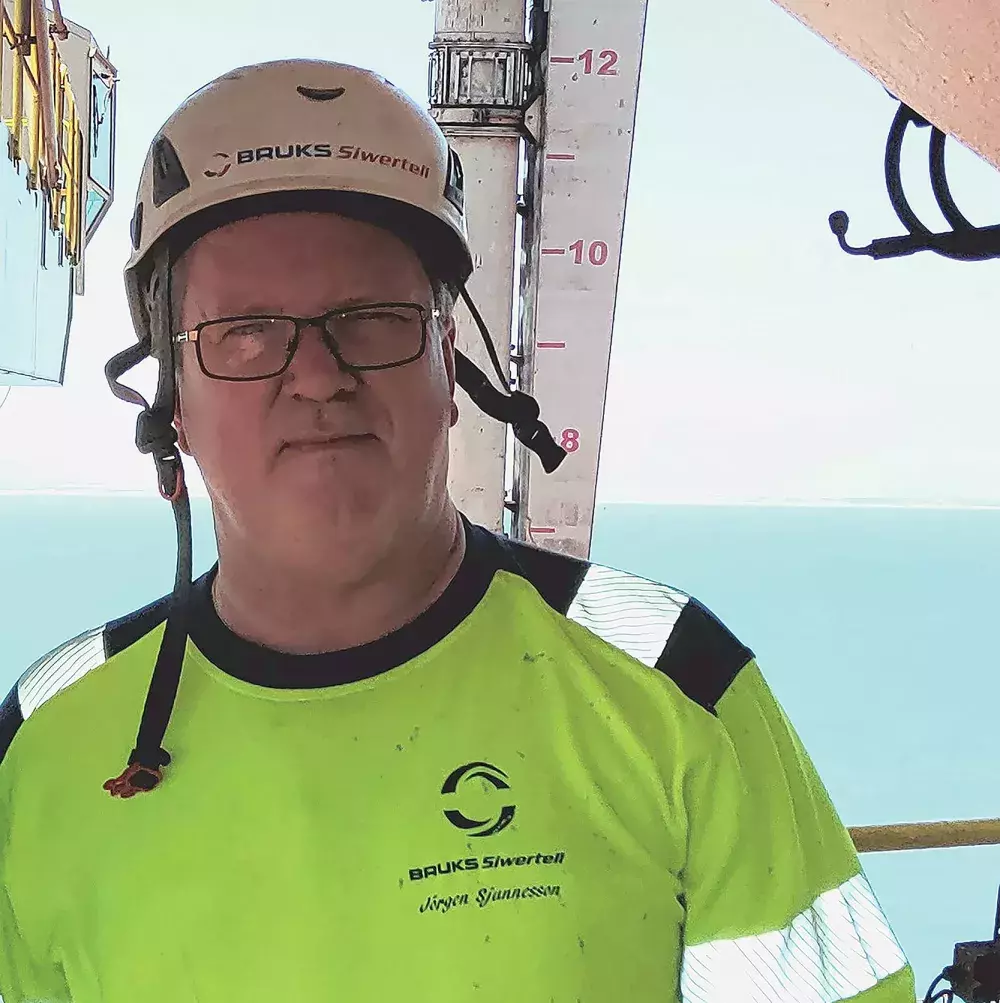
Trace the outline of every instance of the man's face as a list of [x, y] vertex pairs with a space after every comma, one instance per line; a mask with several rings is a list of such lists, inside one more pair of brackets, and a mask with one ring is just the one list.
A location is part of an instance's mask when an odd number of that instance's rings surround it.
[[[220, 536], [239, 538], [253, 549], [297, 563], [315, 563], [316, 558], [351, 560], [352, 552], [367, 552], [442, 504], [447, 490], [448, 430], [454, 422], [454, 325], [431, 319], [424, 355], [397, 369], [346, 371], [323, 343], [318, 328], [305, 328], [290, 367], [279, 377], [244, 383], [213, 380], [201, 371], [193, 344], [176, 346], [183, 354], [178, 383], [177, 423], [181, 448], [196, 459], [212, 497]], [[174, 327], [180, 331], [217, 318], [259, 314], [311, 317], [360, 302], [414, 302], [432, 308], [432, 287], [417, 257], [406, 244], [375, 226], [329, 214], [274, 214], [238, 222], [204, 236], [183, 255], [174, 274], [181, 291]], [[332, 437], [332, 444], [304, 446], [296, 443]]]

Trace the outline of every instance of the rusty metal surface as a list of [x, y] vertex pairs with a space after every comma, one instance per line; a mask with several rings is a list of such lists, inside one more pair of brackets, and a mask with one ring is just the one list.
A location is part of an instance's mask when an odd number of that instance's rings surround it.
[[893, 94], [1000, 169], [1000, 7], [992, 0], [781, 0], [774, 1], [873, 75]]

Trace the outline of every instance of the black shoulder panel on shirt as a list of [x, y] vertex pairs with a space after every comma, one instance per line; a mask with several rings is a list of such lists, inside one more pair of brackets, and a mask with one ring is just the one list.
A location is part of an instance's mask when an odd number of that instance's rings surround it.
[[124, 650], [147, 634], [168, 618], [170, 596], [155, 601], [139, 610], [108, 623], [105, 629], [105, 650], [108, 658]]
[[17, 685], [15, 685], [0, 705], [0, 762], [1, 764], [14, 738], [23, 722], [23, 718], [18, 697]]
[[546, 603], [560, 613], [565, 614], [569, 608], [587, 574], [590, 564], [578, 558], [546, 550], [496, 535], [507, 559], [504, 563], [505, 569], [526, 579], [535, 587]]
[[582, 605], [572, 617], [602, 639], [670, 677], [687, 697], [714, 714], [716, 705], [741, 670], [755, 656], [712, 612], [687, 594], [634, 575], [533, 546], [490, 533], [500, 547], [500, 567], [529, 581], [550, 607], [567, 616], [576, 598]]
[[739, 641], [718, 618], [699, 602], [691, 598], [686, 604], [673, 628], [655, 667], [671, 678], [688, 697], [713, 713], [716, 705], [740, 671], [754, 656], [753, 652]]

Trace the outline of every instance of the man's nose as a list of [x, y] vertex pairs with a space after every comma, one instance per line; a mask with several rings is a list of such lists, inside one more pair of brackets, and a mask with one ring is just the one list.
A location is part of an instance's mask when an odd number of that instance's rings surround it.
[[324, 339], [324, 333], [318, 325], [310, 325], [303, 329], [294, 356], [284, 378], [288, 388], [294, 395], [310, 399], [325, 401], [333, 398], [342, 393], [355, 391], [360, 382], [355, 372], [343, 366], [330, 349]]

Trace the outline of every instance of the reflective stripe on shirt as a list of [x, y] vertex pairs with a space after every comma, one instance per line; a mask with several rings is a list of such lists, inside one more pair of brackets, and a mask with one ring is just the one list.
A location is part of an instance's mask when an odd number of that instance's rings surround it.
[[672, 588], [603, 566], [592, 565], [588, 569], [584, 580], [567, 612], [567, 617], [588, 629], [605, 641], [651, 667], [656, 664], [672, 631], [689, 600], [687, 595]]
[[61, 645], [56, 649], [36, 661], [24, 674], [18, 682], [18, 695], [23, 718], [27, 719], [48, 700], [86, 675], [89, 671], [105, 662], [104, 628], [100, 627], [83, 633]]
[[838, 1003], [869, 989], [888, 976], [904, 968], [907, 962], [863, 873], [821, 895], [783, 929], [754, 936], [705, 943], [685, 948], [680, 985], [683, 1003], [728, 1003], [737, 999], [742, 1003]]

